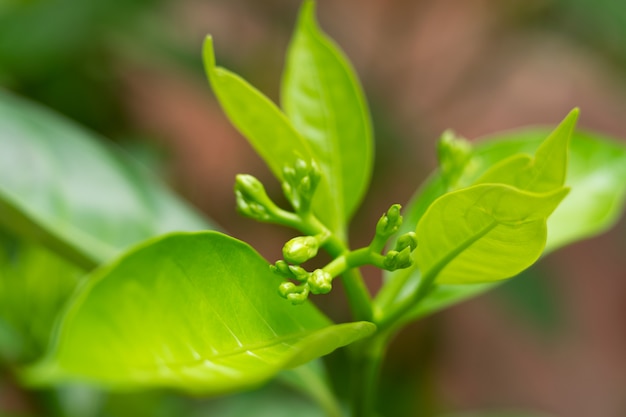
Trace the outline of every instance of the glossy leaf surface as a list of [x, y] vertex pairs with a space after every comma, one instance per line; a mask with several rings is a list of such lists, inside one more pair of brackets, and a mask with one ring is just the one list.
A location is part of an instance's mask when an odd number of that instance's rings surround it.
[[425, 276], [435, 274], [437, 284], [465, 284], [489, 282], [509, 278], [531, 265], [540, 255], [544, 248], [546, 237], [546, 220], [567, 193], [567, 189], [560, 189], [554, 192], [543, 194], [528, 193], [509, 186], [484, 184], [448, 193], [435, 201], [425, 213], [417, 227], [416, 232], [420, 244], [416, 250], [416, 261]]
[[285, 112], [299, 132], [305, 137], [319, 162], [333, 194], [332, 206], [323, 208], [347, 220], [358, 206], [368, 186], [372, 167], [372, 140], [371, 123], [363, 92], [355, 73], [346, 57], [330, 38], [321, 31], [315, 19], [315, 3], [307, 0], [302, 7], [299, 19], [288, 53], [282, 88], [282, 105]]
[[375, 328], [373, 324], [364, 322], [334, 325], [309, 303], [295, 307], [276, 294], [281, 279], [269, 271], [267, 262], [244, 243], [216, 232], [191, 234], [172, 234], [144, 244], [113, 263], [95, 272], [71, 305], [61, 322], [56, 337], [56, 343], [47, 359], [27, 373], [33, 383], [53, 383], [75, 379], [91, 381], [115, 389], [130, 389], [151, 386], [166, 386], [207, 394], [230, 392], [258, 385], [272, 377], [282, 369], [297, 366], [370, 334]]
[[86, 267], [90, 267], [113, 256], [131, 245], [150, 237], [170, 231], [207, 229], [213, 227], [147, 174], [133, 161], [117, 150], [107, 147], [94, 135], [53, 113], [4, 92], [0, 92], [0, 226], [12, 230], [17, 234], [35, 239], [62, 255]]

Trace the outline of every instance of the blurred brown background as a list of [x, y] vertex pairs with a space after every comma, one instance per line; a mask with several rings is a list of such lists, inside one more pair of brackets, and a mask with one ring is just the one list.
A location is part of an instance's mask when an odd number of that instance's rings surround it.
[[[502, 130], [532, 124], [556, 124], [573, 106], [581, 107], [580, 126], [626, 139], [626, 4], [619, 0], [463, 0], [318, 0], [318, 16], [322, 27], [338, 42], [355, 65], [369, 100], [376, 133], [376, 165], [372, 191], [355, 220], [353, 244], [367, 243], [377, 218], [392, 202], [405, 203], [435, 165], [434, 145], [440, 133], [448, 127], [471, 139]], [[234, 211], [233, 181], [235, 173], [250, 173], [262, 179], [272, 194], [279, 195], [279, 186], [244, 140], [233, 130], [218, 107], [201, 70], [201, 44], [207, 32], [214, 36], [218, 63], [236, 72], [276, 100], [283, 59], [300, 2], [292, 0], [155, 0], [113, 1], [45, 0], [15, 1], [0, 4], [0, 84], [54, 108], [114, 140], [160, 172], [178, 191], [235, 236], [251, 243], [270, 260], [279, 259], [281, 246], [293, 233], [240, 218]], [[533, 409], [565, 417], [626, 417], [626, 224], [623, 220], [611, 232], [556, 252], [524, 274], [492, 293], [450, 309], [409, 328], [396, 339], [385, 369], [384, 395], [408, 416], [419, 410], [459, 410], [509, 408]], [[340, 297], [320, 301], [337, 320], [348, 319]], [[380, 279], [375, 271], [369, 271], [369, 283], [374, 290]]]

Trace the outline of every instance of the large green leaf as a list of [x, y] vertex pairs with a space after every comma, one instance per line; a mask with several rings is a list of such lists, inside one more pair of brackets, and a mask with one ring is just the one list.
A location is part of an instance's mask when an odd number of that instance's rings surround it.
[[546, 219], [569, 191], [563, 188], [544, 194], [525, 192], [509, 186], [492, 184], [482, 184], [449, 193], [436, 200], [425, 213], [415, 231], [420, 244], [416, 250], [416, 261], [425, 276], [436, 276], [436, 282], [442, 284], [465, 284], [489, 282], [506, 279], [519, 273], [537, 260], [544, 248], [547, 234]]
[[349, 62], [335, 43], [320, 30], [315, 19], [315, 3], [310, 0], [304, 2], [292, 41], [289, 48], [282, 86], [282, 106], [293, 124], [306, 139], [321, 165], [324, 174], [328, 179], [332, 193], [331, 205], [323, 209], [332, 212], [334, 217], [347, 220], [358, 206], [368, 186], [373, 162], [371, 123], [363, 91]]
[[[616, 222], [623, 210], [626, 199], [626, 146], [613, 139], [590, 132], [574, 132], [571, 139], [567, 173], [565, 184], [571, 188], [569, 193], [548, 219], [548, 234], [545, 251], [549, 252], [572, 242], [593, 236], [607, 229]], [[533, 155], [550, 132], [545, 129], [525, 129], [492, 136], [477, 144], [474, 159], [477, 169], [471, 173], [477, 178], [492, 166], [521, 152]], [[495, 284], [474, 284], [470, 285], [439, 285], [406, 318], [418, 318], [432, 313], [484, 292]], [[404, 229], [409, 230], [415, 227], [432, 202], [447, 191], [437, 171], [427, 182], [406, 209]], [[416, 288], [421, 278], [420, 270], [415, 269], [410, 271], [400, 270], [387, 275], [387, 284], [376, 299], [382, 304], [390, 304], [396, 292], [398, 300]], [[404, 289], [393, 288], [395, 284], [403, 283]]]
[[117, 150], [107, 147], [95, 136], [59, 116], [37, 106], [0, 91], [0, 226], [11, 230], [17, 235], [35, 239], [64, 256], [86, 267], [90, 267], [115, 255], [131, 245], [150, 237], [174, 230], [195, 230], [211, 228], [210, 224], [179, 200], [135, 163]]
[[57, 383], [69, 380], [86, 380], [116, 389], [129, 389], [153, 386], [167, 386], [207, 394], [214, 394], [240, 390], [264, 382], [283, 369], [297, 366], [370, 334], [375, 328], [374, 324], [363, 322], [334, 325], [309, 303], [295, 307], [277, 295], [280, 278], [271, 273], [265, 260], [244, 243], [217, 232], [168, 235], [144, 244], [107, 266], [94, 272], [63, 318], [49, 356], [25, 374], [33, 383]]

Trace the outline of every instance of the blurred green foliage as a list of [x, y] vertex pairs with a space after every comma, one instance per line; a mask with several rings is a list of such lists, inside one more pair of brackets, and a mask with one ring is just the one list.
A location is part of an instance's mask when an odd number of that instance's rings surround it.
[[111, 134], [123, 129], [126, 123], [118, 85], [115, 78], [115, 51], [112, 51], [108, 42], [113, 34], [131, 29], [140, 15], [158, 6], [163, 0], [4, 0], [0, 5], [0, 85], [41, 102], [100, 132]]

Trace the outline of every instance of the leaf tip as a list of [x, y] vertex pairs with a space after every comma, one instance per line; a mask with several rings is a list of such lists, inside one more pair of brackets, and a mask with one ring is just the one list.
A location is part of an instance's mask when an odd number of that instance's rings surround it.
[[215, 56], [214, 51], [213, 40], [212, 35], [208, 34], [205, 38], [203, 45], [203, 59], [205, 67], [205, 70], [209, 73], [214, 69], [215, 65]]
[[305, 0], [302, 4], [300, 9], [298, 22], [298, 26], [302, 26], [309, 25], [316, 27], [316, 21], [315, 16], [316, 8], [316, 4], [314, 0]]

